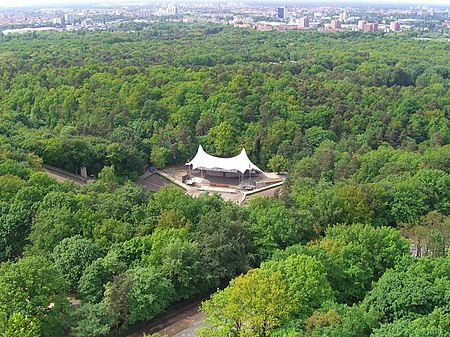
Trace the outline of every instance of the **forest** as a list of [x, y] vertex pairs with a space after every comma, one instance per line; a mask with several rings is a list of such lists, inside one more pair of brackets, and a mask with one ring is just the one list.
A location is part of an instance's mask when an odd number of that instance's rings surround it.
[[[0, 36], [0, 337], [98, 337], [123, 335], [129, 328], [157, 317], [173, 304], [213, 293], [201, 306], [206, 318], [197, 336], [294, 337], [382, 337], [450, 336], [450, 87], [450, 43], [421, 40], [402, 35], [301, 32], [265, 32], [208, 24], [156, 23], [136, 25], [133, 32], [56, 32]], [[250, 158], [262, 169], [288, 172], [284, 192], [278, 197], [259, 197], [243, 207], [206, 194], [194, 199], [177, 188], [164, 188], [156, 194], [134, 183], [146, 165], [163, 168], [169, 165], [182, 165], [192, 157], [200, 143], [210, 154], [232, 157], [245, 147]], [[43, 163], [76, 173], [83, 165], [97, 181], [82, 186], [54, 180], [43, 171]], [[70, 302], [75, 298], [82, 302], [75, 310]]]

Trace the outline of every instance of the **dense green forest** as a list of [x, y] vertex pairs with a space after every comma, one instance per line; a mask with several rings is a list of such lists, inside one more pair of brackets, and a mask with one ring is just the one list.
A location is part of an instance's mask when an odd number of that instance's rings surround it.
[[[137, 25], [134, 32], [74, 32], [0, 36], [0, 337], [58, 337], [67, 333], [75, 337], [113, 336], [136, 324], [156, 317], [172, 304], [220, 289], [202, 306], [207, 318], [199, 336], [270, 336], [274, 337], [319, 336], [359, 337], [446, 336], [450, 335], [450, 259], [447, 255], [450, 238], [450, 43], [412, 39], [401, 35], [300, 32], [263, 32], [222, 26], [160, 22], [147, 26]], [[188, 196], [178, 188], [165, 188], [154, 194], [134, 183], [146, 164], [160, 168], [191, 159], [200, 143], [209, 153], [230, 157], [245, 147], [251, 159], [262, 168], [288, 171], [288, 180], [280, 198], [255, 198], [245, 208], [226, 202], [216, 195]], [[54, 181], [42, 171], [43, 162], [75, 173], [83, 165], [98, 181], [82, 186]], [[80, 308], [74, 310], [67, 297], [82, 299]]]

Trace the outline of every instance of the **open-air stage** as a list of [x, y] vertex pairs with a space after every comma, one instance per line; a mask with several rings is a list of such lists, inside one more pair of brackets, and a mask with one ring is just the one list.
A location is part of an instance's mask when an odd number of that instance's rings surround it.
[[250, 195], [274, 195], [280, 192], [282, 186], [285, 180], [284, 175], [264, 172], [249, 160], [244, 147], [237, 156], [226, 158], [213, 156], [205, 152], [202, 146], [200, 145], [194, 158], [182, 167], [169, 167], [159, 171], [145, 174], [139, 179], [139, 183], [144, 186], [155, 192], [164, 186], [173, 184], [186, 190], [186, 193], [192, 196], [197, 196], [203, 193], [217, 193], [221, 195], [223, 199], [231, 201], [240, 204], [249, 198]]
[[[186, 167], [169, 166], [162, 170], [159, 170], [154, 173], [148, 173], [140, 179], [140, 184], [154, 192], [156, 192], [164, 186], [174, 186], [185, 189], [186, 193], [192, 196], [198, 196], [203, 193], [217, 193], [221, 195], [223, 199], [240, 204], [246, 200], [259, 196], [267, 196], [276, 195], [280, 192], [284, 180], [284, 176], [273, 173], [266, 172], [253, 175], [247, 176], [241, 181], [236, 177], [222, 177], [214, 175], [212, 176], [204, 172], [201, 182], [190, 185], [183, 183], [189, 173]], [[196, 177], [201, 179], [202, 173], [193, 171], [190, 178]], [[256, 186], [251, 190], [245, 190], [242, 186]]]

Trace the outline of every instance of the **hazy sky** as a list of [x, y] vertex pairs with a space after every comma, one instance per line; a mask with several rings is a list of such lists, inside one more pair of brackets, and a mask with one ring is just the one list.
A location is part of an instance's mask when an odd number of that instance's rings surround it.
[[[66, 1], [56, 0], [0, 0], [0, 7], [18, 7], [34, 5], [35, 6], [52, 4], [55, 5], [60, 5], [67, 6], [71, 4], [90, 3], [98, 3], [119, 2], [119, 0], [64, 0]], [[375, 4], [393, 3], [431, 5], [431, 4], [440, 5], [450, 5], [450, 0], [376, 0]], [[286, 0], [287, 3], [309, 4], [343, 3], [347, 2], [353, 4], [361, 3], [362, 4], [374, 3], [374, 1], [368, 0], [302, 0], [298, 1]], [[135, 3], [149, 2], [149, 0], [124, 0], [120, 2]], [[238, 1], [247, 2], [244, 0], [206, 0], [208, 1], [219, 2]], [[261, 0], [261, 2], [265, 2], [282, 3], [282, 0]], [[165, 2], [177, 2], [176, 0], [171, 1], [167, 0]], [[249, 0], [254, 3], [258, 1], [253, 0]], [[164, 2], [163, 0], [159, 0], [158, 2]], [[178, 2], [183, 2], [182, 0]], [[198, 0], [199, 2], [203, 0]], [[156, 0], [152, 1], [157, 2]]]

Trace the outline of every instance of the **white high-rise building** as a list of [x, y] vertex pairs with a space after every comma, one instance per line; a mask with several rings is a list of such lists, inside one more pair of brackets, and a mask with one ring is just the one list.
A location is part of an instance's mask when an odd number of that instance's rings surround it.
[[65, 24], [73, 24], [74, 22], [74, 15], [70, 13], [66, 13], [68, 14], [64, 14], [64, 18]]

